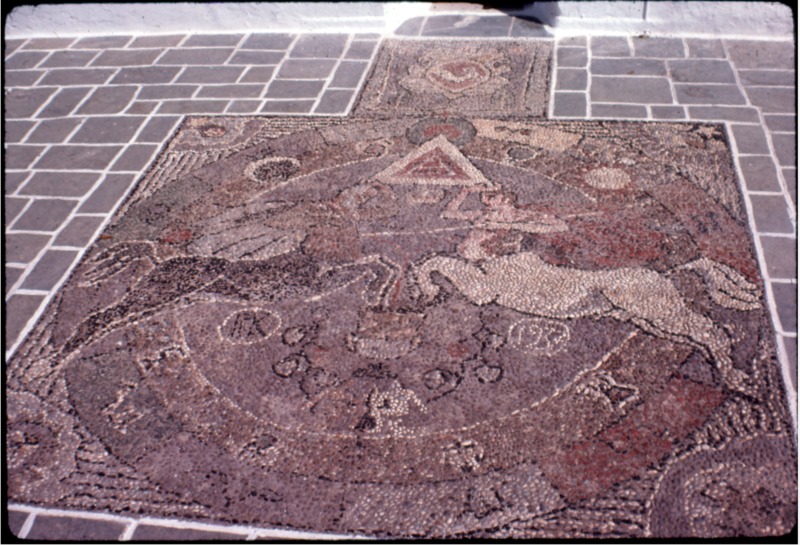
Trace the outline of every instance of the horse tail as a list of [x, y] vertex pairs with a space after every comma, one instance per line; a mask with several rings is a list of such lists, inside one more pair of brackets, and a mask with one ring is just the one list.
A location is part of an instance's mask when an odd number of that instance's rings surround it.
[[701, 275], [705, 282], [710, 296], [714, 302], [723, 307], [741, 310], [753, 310], [761, 307], [761, 293], [757, 285], [749, 281], [739, 272], [728, 266], [706, 258], [700, 258], [678, 268], [692, 270]]

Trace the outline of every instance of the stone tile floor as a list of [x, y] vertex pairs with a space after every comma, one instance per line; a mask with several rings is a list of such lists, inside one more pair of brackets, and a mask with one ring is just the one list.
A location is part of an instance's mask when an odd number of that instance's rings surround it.
[[[5, 83], [5, 246], [6, 358], [12, 354], [85, 251], [99, 233], [185, 114], [347, 115], [351, 110], [382, 38], [376, 34], [253, 34], [89, 37], [5, 40]], [[796, 211], [796, 102], [794, 44], [790, 41], [771, 41], [615, 36], [579, 36], [556, 40], [549, 114], [553, 119], [622, 119], [717, 122], [726, 124], [743, 189], [773, 319], [791, 403], [796, 399], [797, 324]], [[271, 530], [69, 512], [11, 504], [7, 511], [9, 527], [16, 535], [33, 539], [142, 540], [252, 539], [313, 536]], [[502, 16], [490, 17], [438, 15], [409, 20], [398, 28], [395, 36], [519, 39], [553, 39], [543, 28], [521, 19]]]

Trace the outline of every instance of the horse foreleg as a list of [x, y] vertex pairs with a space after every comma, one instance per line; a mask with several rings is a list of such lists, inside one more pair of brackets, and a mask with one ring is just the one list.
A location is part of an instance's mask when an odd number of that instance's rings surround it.
[[475, 265], [452, 258], [439, 256], [431, 258], [415, 269], [415, 273], [422, 293], [430, 299], [436, 296], [440, 288], [432, 282], [430, 277], [433, 272], [440, 273], [453, 283], [458, 290], [474, 304], [483, 305], [494, 301], [498, 294], [497, 290], [496, 281]]

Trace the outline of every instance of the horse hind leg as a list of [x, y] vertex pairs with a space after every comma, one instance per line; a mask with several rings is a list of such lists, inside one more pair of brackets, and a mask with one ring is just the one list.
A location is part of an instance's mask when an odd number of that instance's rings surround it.
[[742, 371], [734, 367], [731, 357], [731, 341], [723, 331], [715, 326], [711, 320], [684, 308], [679, 319], [674, 322], [678, 327], [660, 327], [655, 325], [653, 321], [637, 317], [630, 318], [632, 322], [644, 331], [658, 337], [682, 344], [687, 344], [701, 351], [706, 359], [713, 362], [719, 371], [725, 385], [733, 390], [747, 394], [753, 394], [752, 388], [748, 383], [748, 375]]

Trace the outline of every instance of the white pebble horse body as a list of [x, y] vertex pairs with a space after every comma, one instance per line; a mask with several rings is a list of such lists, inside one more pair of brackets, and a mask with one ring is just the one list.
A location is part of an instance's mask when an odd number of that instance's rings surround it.
[[[605, 271], [588, 271], [550, 265], [534, 253], [524, 252], [513, 255], [489, 258], [477, 264], [450, 257], [434, 256], [416, 267], [416, 276], [423, 295], [429, 299], [435, 297], [440, 288], [431, 281], [431, 274], [436, 271], [446, 277], [464, 296], [477, 305], [493, 303], [521, 312], [554, 319], [610, 317], [633, 324], [645, 332], [672, 341], [690, 345], [701, 350], [705, 356], [715, 362], [725, 381], [733, 389], [745, 391], [746, 374], [732, 366], [730, 337], [708, 318], [689, 309], [670, 280], [655, 271], [642, 268], [623, 268]], [[681, 267], [702, 273], [711, 297], [717, 304], [740, 310], [752, 310], [760, 307], [760, 296], [757, 287], [732, 268], [703, 257]]]

